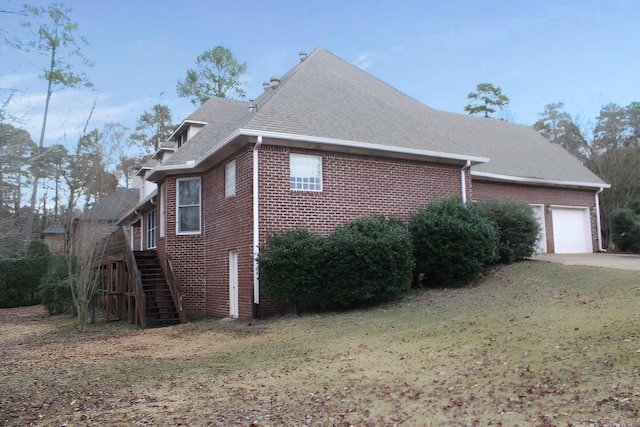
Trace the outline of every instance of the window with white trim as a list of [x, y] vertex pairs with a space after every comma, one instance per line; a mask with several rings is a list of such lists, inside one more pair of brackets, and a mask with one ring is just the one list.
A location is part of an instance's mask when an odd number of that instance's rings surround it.
[[162, 183], [160, 189], [160, 237], [164, 237], [166, 233], [166, 221], [167, 217], [166, 206], [167, 206], [166, 199], [166, 183]]
[[290, 153], [290, 187], [292, 190], [315, 191], [322, 191], [322, 157], [320, 156]]
[[195, 234], [200, 233], [201, 225], [201, 182], [200, 178], [190, 178], [186, 179], [177, 179], [177, 218], [176, 225], [178, 234]]
[[233, 160], [225, 165], [225, 197], [235, 196], [236, 192], [236, 162], [237, 161]]
[[178, 148], [179, 148], [187, 142], [188, 136], [188, 129], [185, 129], [184, 131], [179, 134], [176, 138], [177, 149]]
[[147, 249], [151, 249], [156, 248], [156, 230], [157, 232], [156, 223], [156, 209], [154, 209], [146, 214], [146, 228], [147, 236], [146, 243]]

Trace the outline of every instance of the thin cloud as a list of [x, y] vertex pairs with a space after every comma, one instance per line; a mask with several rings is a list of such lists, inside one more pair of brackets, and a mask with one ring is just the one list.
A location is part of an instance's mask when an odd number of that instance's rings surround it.
[[[131, 120], [139, 115], [151, 103], [149, 99], [138, 100], [114, 105], [109, 103], [110, 97], [105, 94], [99, 94], [91, 90], [75, 89], [67, 90], [53, 93], [47, 121], [46, 139], [45, 146], [55, 143], [76, 142], [82, 132], [91, 114], [87, 129], [101, 128], [108, 122], [122, 122], [126, 126], [131, 126]], [[40, 134], [46, 94], [24, 94], [16, 93], [8, 106], [10, 113], [21, 120], [20, 127], [28, 131], [36, 142]], [[95, 109], [91, 112], [95, 101]]]
[[370, 67], [375, 62], [374, 59], [374, 54], [370, 52], [362, 52], [364, 53], [359, 54], [355, 61], [354, 60], [354, 65], [361, 69], [365, 70], [366, 69]]

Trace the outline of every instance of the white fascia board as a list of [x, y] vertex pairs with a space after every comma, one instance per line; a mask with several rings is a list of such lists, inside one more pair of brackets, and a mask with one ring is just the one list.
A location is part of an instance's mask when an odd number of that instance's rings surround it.
[[186, 164], [170, 165], [160, 165], [153, 168], [147, 177], [148, 180], [152, 180], [153, 176], [158, 172], [166, 171], [179, 170], [185, 170], [194, 169], [198, 167], [202, 162], [213, 155], [222, 148], [224, 147], [231, 141], [243, 134], [239, 131], [237, 131], [232, 134], [228, 136], [219, 144], [215, 147], [208, 151], [197, 160], [188, 160]]
[[184, 120], [172, 133], [167, 139], [167, 140], [171, 140], [178, 134], [187, 126], [185, 125], [197, 124], [205, 126], [208, 122], [199, 121], [191, 120]]
[[354, 148], [386, 152], [392, 152], [420, 156], [439, 158], [464, 162], [469, 161], [472, 163], [487, 163], [491, 159], [484, 157], [456, 154], [409, 148], [392, 146], [362, 142], [304, 135], [293, 134], [274, 132], [269, 132], [241, 129], [238, 132], [247, 136], [262, 136], [266, 138], [303, 141], [322, 144]]
[[274, 132], [266, 132], [243, 129], [239, 129], [229, 135], [219, 144], [191, 163], [176, 165], [161, 165], [154, 167], [146, 179], [151, 180], [155, 173], [163, 171], [195, 169], [205, 160], [227, 145], [231, 141], [240, 136], [260, 137], [267, 138], [309, 142], [344, 147], [363, 149], [382, 152], [391, 152], [416, 156], [438, 158], [463, 162], [469, 161], [472, 164], [476, 164], [489, 162], [489, 158], [484, 157], [446, 153], [424, 150], [401, 147], [388, 146], [363, 142], [351, 141], [320, 137]]
[[548, 180], [546, 179], [530, 178], [506, 175], [490, 173], [472, 170], [471, 173], [472, 177], [475, 176], [495, 180], [511, 182], [534, 185], [560, 186], [571, 187], [578, 187], [598, 189], [605, 188], [610, 188], [611, 184], [574, 181]]
[[159, 158], [162, 152], [166, 151], [171, 152], [175, 152], [176, 149], [171, 147], [161, 147], [151, 156], [152, 160], [154, 158]]

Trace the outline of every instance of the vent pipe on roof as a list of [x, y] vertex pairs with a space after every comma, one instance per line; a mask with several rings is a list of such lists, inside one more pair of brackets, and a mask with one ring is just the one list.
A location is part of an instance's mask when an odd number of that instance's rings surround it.
[[299, 54], [299, 58], [301, 62], [305, 60], [307, 56], [307, 53], [303, 51], [300, 51]]
[[275, 89], [280, 83], [280, 79], [276, 77], [271, 77], [270, 82], [270, 87]]
[[269, 89], [270, 85], [269, 82], [263, 82], [263, 87], [265, 91]]

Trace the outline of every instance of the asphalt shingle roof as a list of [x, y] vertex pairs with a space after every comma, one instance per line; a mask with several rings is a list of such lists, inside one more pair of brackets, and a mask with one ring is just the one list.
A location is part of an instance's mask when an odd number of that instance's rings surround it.
[[89, 218], [100, 221], [114, 221], [121, 217], [122, 215], [135, 206], [139, 199], [140, 190], [136, 188], [121, 188], [116, 190], [104, 200], [100, 202], [85, 214], [83, 214], [83, 218]]
[[233, 133], [242, 130], [255, 133], [270, 132], [308, 137], [318, 137], [355, 142], [362, 142], [392, 148], [414, 149], [465, 156], [490, 158], [489, 162], [473, 166], [473, 171], [533, 179], [604, 184], [601, 180], [562, 148], [549, 142], [530, 127], [507, 122], [438, 111], [424, 105], [365, 72], [322, 49], [316, 49], [287, 73], [276, 88], [269, 88], [254, 101], [257, 106], [257, 112], [249, 112], [249, 102], [213, 97], [186, 119], [207, 122], [203, 128], [164, 163], [163, 167], [182, 167], [189, 161], [200, 162], [213, 149], [220, 145]]

